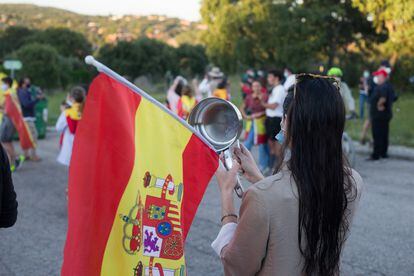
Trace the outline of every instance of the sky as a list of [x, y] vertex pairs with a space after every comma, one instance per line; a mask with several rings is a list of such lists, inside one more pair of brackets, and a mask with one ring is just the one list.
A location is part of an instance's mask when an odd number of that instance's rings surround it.
[[41, 6], [48, 6], [61, 8], [79, 13], [91, 15], [109, 15], [107, 14], [118, 15], [130, 14], [137, 15], [148, 15], [153, 14], [162, 15], [166, 15], [170, 17], [178, 17], [184, 19], [195, 21], [200, 19], [199, 8], [200, 10], [200, 0], [29, 0], [25, 1], [7, 0], [0, 0], [0, 3], [20, 3], [35, 4]]

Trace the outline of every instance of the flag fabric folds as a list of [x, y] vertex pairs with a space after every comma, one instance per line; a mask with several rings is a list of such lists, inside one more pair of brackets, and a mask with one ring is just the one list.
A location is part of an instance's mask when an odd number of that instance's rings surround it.
[[68, 230], [61, 275], [186, 275], [184, 243], [196, 211], [207, 186], [218, 166], [218, 156], [212, 149], [180, 122], [164, 110], [147, 99], [131, 90], [128, 86], [102, 73], [91, 84], [82, 119], [78, 127], [75, 139], [69, 175]]
[[27, 124], [24, 120], [19, 102], [16, 95], [9, 91], [5, 94], [4, 105], [5, 113], [9, 117], [17, 131], [18, 132], [20, 144], [22, 149], [25, 150], [31, 149], [36, 147], [36, 145]]

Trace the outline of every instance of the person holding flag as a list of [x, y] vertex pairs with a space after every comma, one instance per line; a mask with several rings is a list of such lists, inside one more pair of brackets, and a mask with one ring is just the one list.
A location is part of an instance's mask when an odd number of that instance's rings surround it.
[[77, 127], [69, 170], [68, 229], [61, 275], [186, 275], [185, 252], [185, 241], [199, 204], [207, 186], [219, 165], [219, 158], [213, 147], [186, 122], [173, 112], [125, 79], [91, 57], [86, 58], [87, 63], [94, 65], [101, 73], [95, 78], [90, 87], [81, 120]]
[[3, 111], [3, 118], [0, 127], [0, 140], [9, 156], [11, 170], [12, 172], [21, 166], [25, 158], [21, 155], [17, 155], [13, 145], [13, 138], [17, 130], [19, 136], [20, 144], [23, 150], [33, 149], [35, 145], [28, 127], [23, 118], [20, 106], [15, 91], [12, 89], [13, 81], [10, 77], [2, 78], [2, 89], [4, 92], [4, 100], [1, 107]]
[[78, 86], [72, 89], [67, 98], [66, 103], [68, 106], [67, 108], [63, 107], [62, 112], [57, 121], [56, 126], [56, 130], [61, 134], [60, 143], [60, 151], [57, 160], [61, 165], [69, 166], [71, 158], [74, 139], [77, 128], [82, 116], [83, 106], [86, 92], [82, 87]]

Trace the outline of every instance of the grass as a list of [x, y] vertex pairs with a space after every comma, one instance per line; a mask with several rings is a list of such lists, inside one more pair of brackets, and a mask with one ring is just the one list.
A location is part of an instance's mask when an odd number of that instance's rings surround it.
[[[393, 106], [394, 112], [394, 116], [391, 122], [390, 135], [390, 143], [396, 145], [403, 145], [411, 147], [414, 147], [414, 93], [404, 93]], [[61, 92], [57, 92], [52, 95], [48, 96], [49, 121], [49, 125], [54, 125], [60, 113], [60, 104], [65, 99], [67, 91], [63, 91]], [[229, 77], [232, 102], [238, 107], [242, 104], [242, 99], [239, 86], [240, 80], [239, 76], [234, 75]], [[351, 137], [355, 140], [359, 140], [363, 122], [357, 118], [356, 120], [347, 121], [346, 130]], [[156, 85], [151, 87], [141, 87], [156, 99], [164, 104], [166, 96], [164, 85]], [[359, 111], [359, 98], [358, 93], [355, 89], [354, 93], [354, 97], [356, 101], [357, 111]], [[366, 109], [366, 114], [369, 112]]]

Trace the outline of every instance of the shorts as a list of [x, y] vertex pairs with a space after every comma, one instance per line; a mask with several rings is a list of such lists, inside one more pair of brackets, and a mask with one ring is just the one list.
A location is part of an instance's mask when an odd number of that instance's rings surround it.
[[278, 133], [280, 132], [281, 128], [281, 124], [282, 118], [280, 117], [266, 117], [265, 125], [266, 129], [266, 134], [269, 139], [272, 140], [276, 141], [277, 139], [275, 138]]
[[33, 142], [36, 144], [37, 144], [38, 133], [35, 125], [35, 121], [31, 119], [25, 119], [25, 121], [28, 127], [32, 137]]
[[14, 125], [11, 120], [7, 115], [4, 115], [0, 126], [0, 142], [5, 143], [11, 143], [16, 132]]

